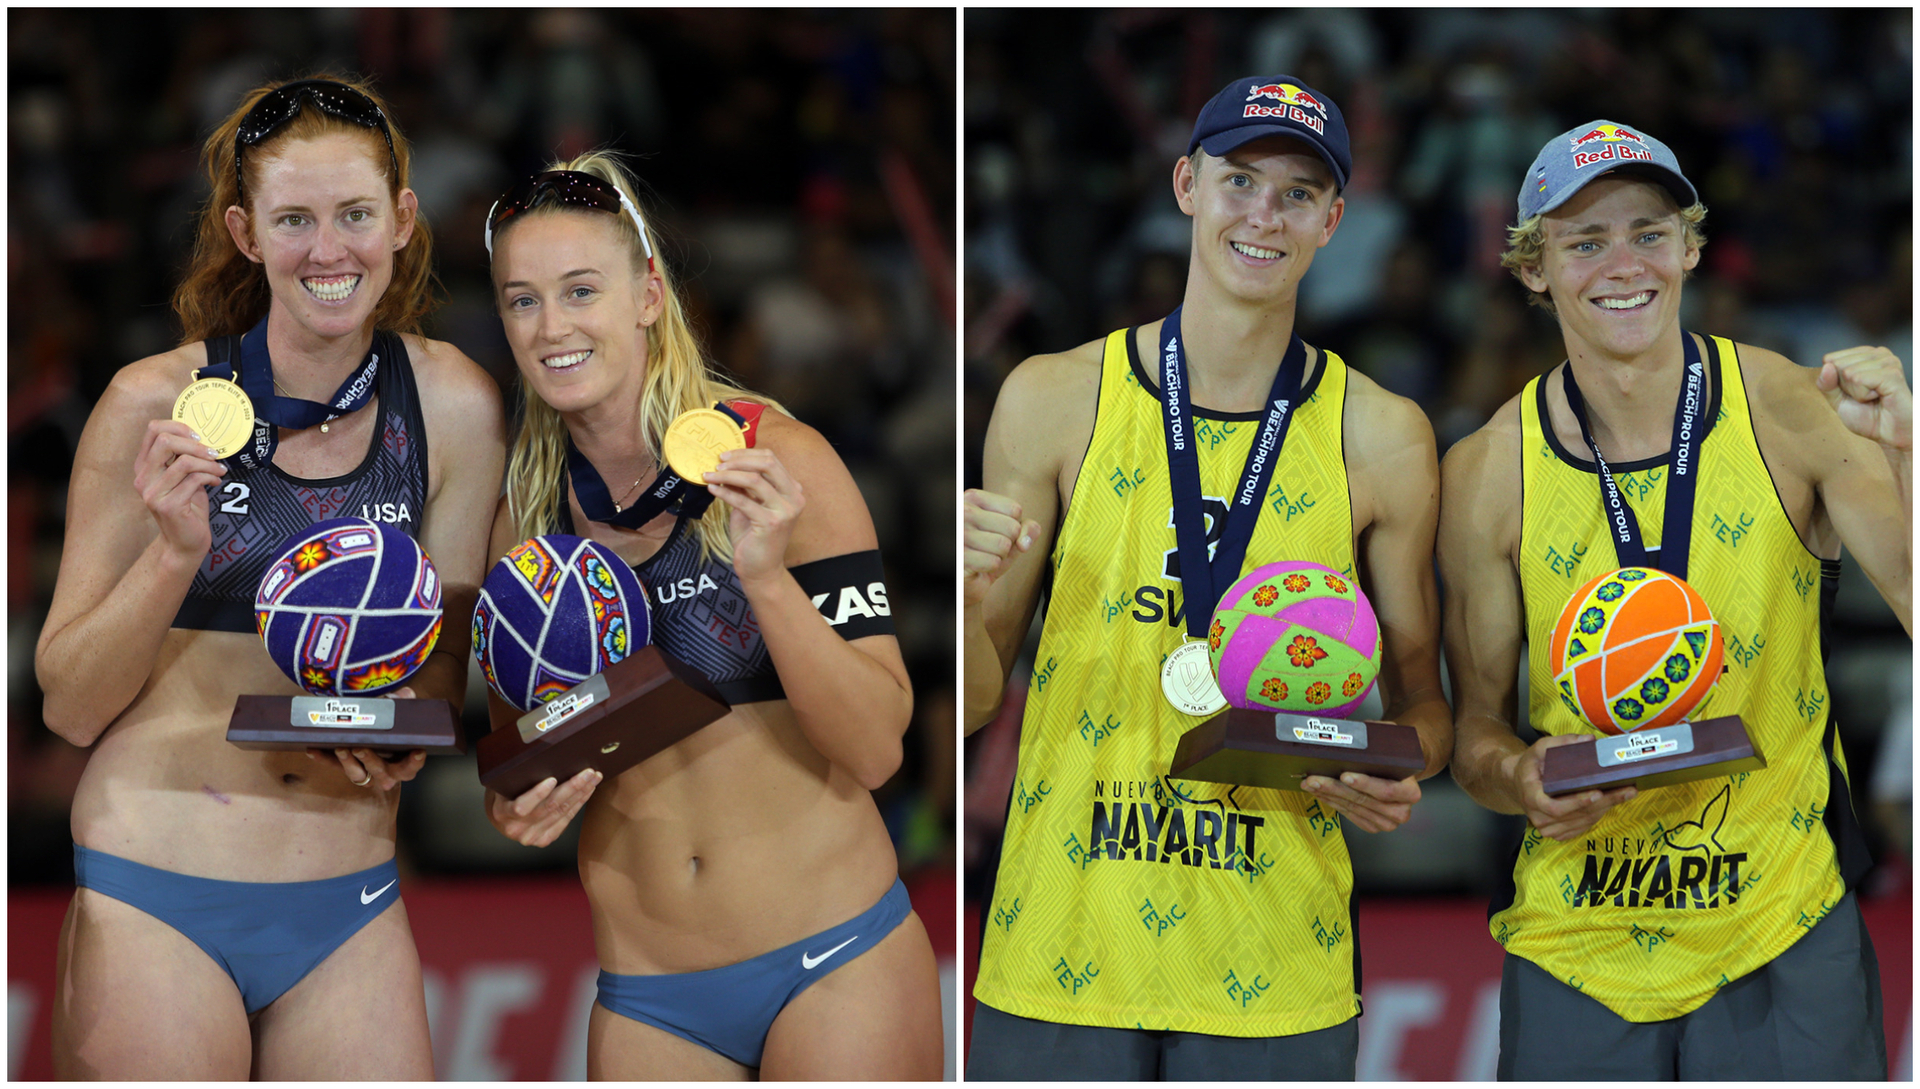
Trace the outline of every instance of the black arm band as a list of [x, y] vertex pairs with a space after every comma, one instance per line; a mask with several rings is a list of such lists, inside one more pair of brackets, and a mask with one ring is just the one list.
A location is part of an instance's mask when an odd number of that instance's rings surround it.
[[873, 635], [892, 635], [894, 630], [879, 550], [875, 549], [818, 560], [791, 568], [791, 574], [816, 607], [839, 635], [848, 640]]

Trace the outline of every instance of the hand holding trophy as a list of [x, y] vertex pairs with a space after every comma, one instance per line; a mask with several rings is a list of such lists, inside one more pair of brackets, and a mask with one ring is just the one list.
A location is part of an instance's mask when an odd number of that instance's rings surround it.
[[1685, 718], [1705, 700], [1721, 674], [1723, 652], [1719, 628], [1700, 595], [1682, 579], [1655, 568], [1625, 567], [1590, 580], [1570, 598], [1555, 626], [1548, 650], [1560, 699], [1575, 716], [1598, 729], [1605, 736], [1544, 750], [1541, 771], [1543, 792], [1551, 796], [1631, 785], [1641, 789], [1764, 768], [1766, 763], [1737, 715], [1690, 722]]
[[257, 629], [273, 662], [310, 696], [302, 697], [240, 695], [226, 737], [240, 748], [262, 750], [368, 748], [385, 753], [419, 749], [432, 753], [464, 753], [466, 745], [450, 704], [444, 699], [387, 699], [378, 694], [398, 688], [425, 663], [437, 640], [442, 619], [441, 588], [434, 564], [413, 538], [391, 527], [355, 517], [320, 521], [291, 536], [263, 577], [254, 603]]
[[1187, 732], [1178, 743], [1170, 774], [1178, 778], [1298, 790], [1306, 776], [1355, 772], [1396, 780], [1419, 774], [1425, 764], [1417, 733], [1411, 726], [1345, 718], [1360, 706], [1375, 683], [1381, 655], [1379, 625], [1364, 594], [1354, 582], [1319, 564], [1298, 561], [1266, 564], [1235, 582], [1218, 603], [1204, 644], [1219, 694], [1231, 708]]
[[473, 645], [487, 683], [500, 698], [525, 712], [513, 729], [499, 728], [480, 740], [477, 746], [481, 783], [505, 797], [516, 798], [551, 776], [563, 784], [588, 767], [612, 778], [726, 714], [729, 708], [705, 675], [649, 644], [651, 624], [647, 593], [629, 566], [603, 544], [570, 535], [554, 534], [526, 540], [499, 561], [485, 579], [473, 618]]

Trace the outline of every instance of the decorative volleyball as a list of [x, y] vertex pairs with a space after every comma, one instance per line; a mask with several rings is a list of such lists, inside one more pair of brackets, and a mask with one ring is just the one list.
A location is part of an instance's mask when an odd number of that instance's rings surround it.
[[1568, 602], [1555, 625], [1548, 649], [1560, 698], [1573, 714], [1609, 735], [1678, 723], [1702, 702], [1721, 674], [1723, 649], [1719, 628], [1700, 595], [1686, 582], [1658, 569], [1630, 567], [1606, 573], [1584, 584]]
[[441, 587], [434, 564], [413, 538], [389, 526], [357, 518], [338, 518], [315, 523], [290, 537], [262, 579], [256, 595], [256, 628], [275, 664], [307, 692], [317, 695], [377, 694], [400, 685], [424, 664], [437, 639], [442, 619]]
[[650, 642], [650, 610], [646, 592], [630, 567], [606, 546], [576, 536], [553, 534], [526, 540], [495, 564], [483, 583], [473, 619], [473, 648], [487, 683], [503, 700], [524, 711], [549, 701]]
[[1317, 563], [1291, 561], [1264, 565], [1235, 582], [1220, 599], [1208, 630], [1209, 661], [1225, 698], [1232, 706], [1343, 717], [1358, 708], [1376, 681], [1381, 654], [1378, 622], [1369, 602], [1353, 580]]

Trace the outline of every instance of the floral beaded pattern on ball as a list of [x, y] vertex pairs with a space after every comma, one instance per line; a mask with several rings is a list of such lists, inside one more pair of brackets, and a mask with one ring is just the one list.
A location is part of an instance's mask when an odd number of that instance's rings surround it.
[[1660, 727], [1684, 720], [1700, 708], [1720, 675], [1723, 653], [1718, 625], [1701, 596], [1689, 584], [1665, 572], [1649, 568], [1624, 568], [1597, 576], [1578, 589], [1568, 601], [1555, 626], [1548, 648], [1560, 701], [1574, 717], [1608, 735]]
[[1228, 703], [1238, 707], [1342, 716], [1352, 713], [1365, 700], [1377, 678], [1381, 651], [1378, 623], [1368, 600], [1349, 576], [1312, 562], [1292, 561], [1263, 565], [1237, 580], [1221, 598], [1209, 628], [1209, 661]]

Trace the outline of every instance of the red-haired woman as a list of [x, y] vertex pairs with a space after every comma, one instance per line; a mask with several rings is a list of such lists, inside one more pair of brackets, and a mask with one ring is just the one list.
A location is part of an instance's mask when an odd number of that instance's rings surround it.
[[[465, 616], [484, 566], [485, 526], [500, 484], [504, 429], [495, 385], [457, 349], [416, 335], [429, 301], [431, 242], [408, 182], [408, 146], [369, 87], [346, 80], [303, 80], [254, 89], [208, 140], [202, 155], [212, 194], [201, 215], [192, 266], [174, 298], [186, 343], [121, 369], [91, 415], [75, 458], [59, 583], [35, 653], [48, 724], [69, 742], [94, 748], [72, 810], [77, 889], [60, 936], [53, 1034], [55, 1069], [63, 1079], [431, 1078], [421, 971], [393, 868], [397, 785], [418, 773], [424, 753], [390, 765], [368, 750], [300, 754], [242, 751], [223, 739], [238, 694], [298, 694], [253, 634], [252, 601], [260, 577], [285, 536], [319, 519], [348, 515], [388, 521], [417, 538], [439, 568], [449, 615]], [[170, 409], [201, 369], [246, 387], [262, 425], [225, 460]], [[465, 688], [465, 624], [451, 623], [410, 688], [458, 702]]]

